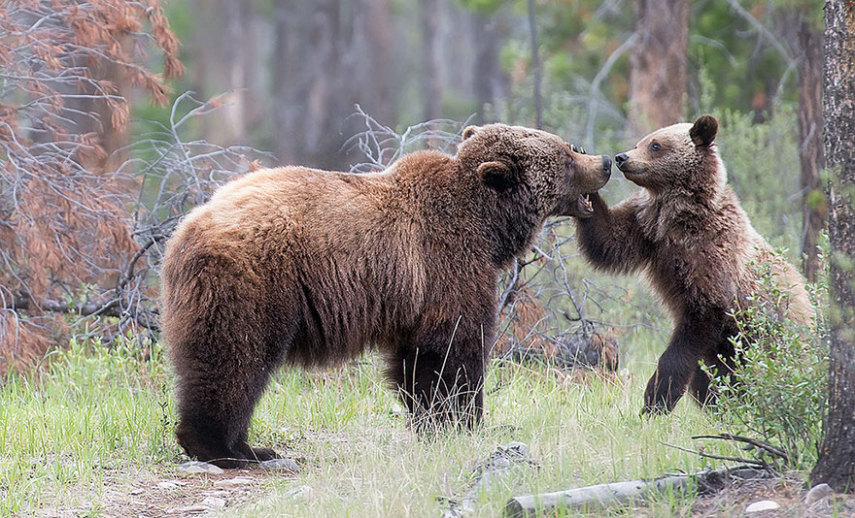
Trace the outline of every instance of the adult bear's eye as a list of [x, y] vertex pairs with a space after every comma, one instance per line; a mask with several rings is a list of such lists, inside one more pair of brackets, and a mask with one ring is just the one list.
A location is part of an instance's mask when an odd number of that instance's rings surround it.
[[655, 152], [661, 150], [661, 145], [657, 142], [653, 141], [649, 146], [649, 150]]

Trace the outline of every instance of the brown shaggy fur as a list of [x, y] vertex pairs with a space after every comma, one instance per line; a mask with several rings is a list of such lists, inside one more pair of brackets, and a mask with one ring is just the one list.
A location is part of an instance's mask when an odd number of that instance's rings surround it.
[[734, 348], [728, 339], [737, 333], [736, 321], [727, 314], [747, 307], [753, 297], [764, 299], [755, 265], [769, 264], [774, 280], [789, 297], [777, 307], [779, 314], [809, 326], [813, 311], [804, 287], [804, 281], [794, 267], [773, 255], [769, 245], [754, 229], [730, 187], [726, 185], [726, 171], [714, 142], [718, 127], [715, 117], [704, 115], [693, 124], [677, 124], [658, 130], [643, 138], [633, 149], [615, 156], [615, 162], [628, 179], [644, 188], [610, 210], [599, 195], [592, 196], [594, 216], [578, 223], [577, 238], [584, 255], [596, 267], [616, 273], [644, 272], [669, 308], [675, 321], [675, 331], [645, 391], [644, 413], [671, 411], [689, 385], [694, 398], [702, 404], [710, 401], [709, 376], [699, 368], [699, 360], [726, 373], [734, 360]]
[[466, 128], [456, 156], [427, 151], [406, 155], [383, 172], [359, 175], [292, 167], [255, 171], [220, 188], [208, 203], [195, 209], [179, 225], [168, 244], [162, 270], [162, 310], [164, 334], [178, 378], [179, 416], [177, 439], [189, 455], [229, 468], [277, 456], [271, 449], [251, 448], [246, 443], [249, 419], [272, 371], [283, 363], [308, 367], [337, 364], [375, 346], [388, 357], [388, 374], [415, 417], [474, 424], [481, 416], [485, 345], [492, 343], [497, 310], [497, 283], [500, 272], [529, 247], [547, 217], [558, 215], [588, 216], [581, 194], [599, 189], [609, 179], [610, 158], [580, 154], [556, 136], [540, 131], [502, 125]]

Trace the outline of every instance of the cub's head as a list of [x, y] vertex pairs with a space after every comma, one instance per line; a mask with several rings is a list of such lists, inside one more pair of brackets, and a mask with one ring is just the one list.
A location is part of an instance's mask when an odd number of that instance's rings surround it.
[[468, 169], [476, 171], [479, 181], [487, 188], [499, 195], [534, 207], [539, 218], [551, 216], [573, 216], [583, 218], [592, 215], [592, 206], [585, 196], [604, 187], [610, 176], [612, 160], [607, 156], [586, 154], [583, 150], [567, 143], [557, 136], [547, 132], [523, 127], [498, 124], [481, 126], [469, 126], [463, 130], [463, 140], [458, 148], [457, 159]]
[[713, 115], [702, 115], [693, 124], [687, 123], [676, 124], [657, 130], [641, 139], [633, 149], [615, 155], [615, 163], [627, 179], [656, 193], [679, 189], [695, 193], [721, 189], [726, 180], [726, 173], [714, 143], [718, 128], [718, 120]]

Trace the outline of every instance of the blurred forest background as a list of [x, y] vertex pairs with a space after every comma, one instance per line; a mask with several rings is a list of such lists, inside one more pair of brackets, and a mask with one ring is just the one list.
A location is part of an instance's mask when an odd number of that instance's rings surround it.
[[[149, 348], [157, 336], [157, 266], [162, 245], [178, 219], [228, 177], [262, 165], [299, 164], [338, 170], [357, 170], [382, 165], [386, 157], [427, 145], [449, 148], [462, 125], [495, 121], [542, 127], [599, 153], [613, 154], [628, 147], [649, 130], [711, 111], [722, 120], [719, 144], [733, 184], [759, 231], [802, 263], [809, 280], [817, 274], [816, 248], [827, 210], [820, 174], [823, 165], [821, 128], [822, 2], [807, 0], [405, 0], [139, 0], [26, 0], [0, 3], [0, 354], [0, 371], [37, 362], [52, 345], [67, 343], [69, 332], [85, 332], [109, 342], [130, 338]], [[614, 203], [629, 187], [617, 179], [607, 187]]]

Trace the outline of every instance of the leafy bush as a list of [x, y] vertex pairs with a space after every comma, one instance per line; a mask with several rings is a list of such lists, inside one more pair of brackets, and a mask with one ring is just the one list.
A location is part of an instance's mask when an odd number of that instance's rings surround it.
[[[812, 329], [791, 321], [780, 318], [778, 308], [787, 307], [788, 289], [776, 283], [768, 264], [754, 265], [762, 280], [762, 288], [769, 296], [755, 299], [752, 307], [735, 313], [740, 332], [732, 341], [740, 361], [730, 376], [718, 377], [719, 398], [713, 410], [722, 418], [721, 423], [726, 432], [735, 435], [748, 436], [784, 450], [790, 458], [783, 463], [789, 468], [802, 468], [813, 465], [816, 459], [826, 405], [828, 352], [820, 310], [814, 319]], [[809, 289], [815, 304], [827, 290], [825, 279]]]

